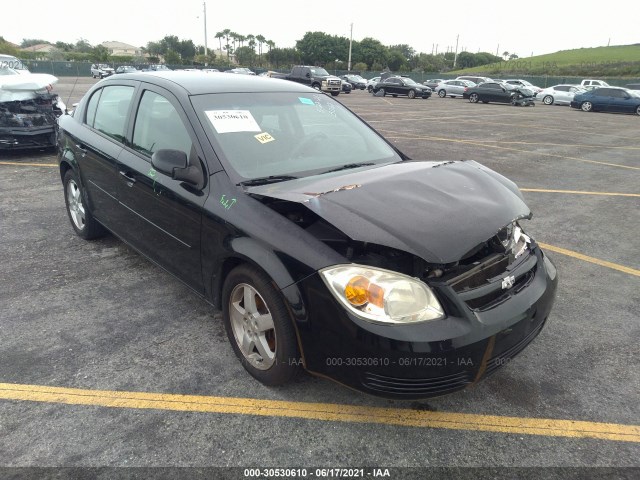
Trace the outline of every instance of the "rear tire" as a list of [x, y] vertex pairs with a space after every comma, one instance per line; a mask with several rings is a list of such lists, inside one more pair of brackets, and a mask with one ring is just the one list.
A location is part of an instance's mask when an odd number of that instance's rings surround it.
[[237, 267], [231, 271], [225, 280], [222, 293], [223, 321], [232, 348], [249, 374], [265, 385], [273, 386], [285, 384], [294, 378], [299, 371], [300, 357], [294, 325], [282, 297], [273, 285], [273, 281], [261, 270], [251, 265], [245, 264]]
[[383, 98], [384, 97], [386, 96], [386, 92], [384, 88], [381, 88], [377, 91], [382, 94]]
[[478, 103], [479, 99], [479, 97], [477, 93], [472, 93], [469, 97], [470, 104], [471, 103]]
[[90, 210], [86, 204], [85, 196], [77, 176], [73, 169], [69, 169], [65, 174], [63, 180], [63, 185], [66, 208], [72, 226], [77, 235], [86, 240], [90, 240], [102, 237], [107, 233], [106, 229], [95, 220]]

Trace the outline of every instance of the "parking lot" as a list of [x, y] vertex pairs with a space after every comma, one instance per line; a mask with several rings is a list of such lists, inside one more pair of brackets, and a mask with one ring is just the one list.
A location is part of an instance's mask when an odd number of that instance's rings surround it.
[[[490, 378], [462, 392], [421, 402], [390, 401], [355, 392], [325, 379], [302, 375], [292, 386], [267, 388], [246, 374], [229, 345], [218, 313], [178, 281], [112, 236], [88, 243], [74, 234], [67, 216], [54, 152], [24, 152], [0, 156], [0, 339], [0, 466], [165, 467], [251, 466], [256, 467], [363, 467], [394, 467], [636, 467], [591, 471], [605, 478], [634, 478], [640, 467], [640, 256], [640, 145], [637, 116], [584, 112], [560, 106], [517, 107], [495, 104], [472, 104], [463, 99], [375, 97], [361, 90], [337, 97], [413, 159], [438, 160], [473, 159], [517, 182], [535, 216], [523, 226], [546, 250], [558, 267], [560, 282], [555, 308], [539, 337], [514, 360]], [[63, 79], [56, 89], [68, 104], [77, 102], [95, 79]], [[580, 479], [592, 470], [571, 470]]]

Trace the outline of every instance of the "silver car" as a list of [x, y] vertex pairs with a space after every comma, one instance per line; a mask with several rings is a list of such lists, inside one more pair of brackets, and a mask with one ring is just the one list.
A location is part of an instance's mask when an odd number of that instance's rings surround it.
[[467, 80], [459, 80], [447, 80], [443, 81], [436, 86], [434, 90], [438, 95], [439, 97], [444, 98], [447, 96], [453, 98], [457, 96], [463, 96], [465, 89], [470, 87], [477, 86], [474, 82]]
[[378, 76], [372, 78], [367, 81], [367, 86], [366, 88], [368, 92], [372, 92], [373, 88], [375, 87], [378, 82], [380, 82], [381, 78], [382, 77]]
[[536, 95], [536, 99], [547, 105], [558, 104], [570, 104], [576, 94], [582, 93], [586, 91], [584, 88], [576, 85], [564, 84], [560, 84], [542, 90]]

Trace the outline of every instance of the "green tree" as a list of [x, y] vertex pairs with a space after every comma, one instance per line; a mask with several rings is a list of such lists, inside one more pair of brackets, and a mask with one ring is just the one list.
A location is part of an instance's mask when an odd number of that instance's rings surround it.
[[387, 65], [388, 49], [377, 40], [370, 37], [367, 37], [359, 42], [359, 50], [360, 60], [371, 67], [376, 62], [382, 65]]
[[26, 48], [41, 44], [51, 44], [48, 41], [40, 39], [23, 39], [20, 45], [21, 48]]
[[165, 63], [174, 65], [179, 64], [181, 63], [181, 59], [179, 54], [175, 51], [171, 49], [169, 49], [164, 53]]
[[105, 46], [101, 45], [97, 45], [96, 47], [93, 47], [92, 52], [91, 51], [93, 58], [96, 62], [104, 62], [108, 61], [109, 57], [109, 51]]
[[174, 35], [166, 35], [160, 42], [161, 53], [166, 55], [167, 50], [171, 50], [177, 54], [180, 50], [180, 41], [178, 37]]
[[19, 52], [18, 49], [11, 44], [7, 41], [1, 36], [0, 37], [0, 53], [14, 56], [18, 56]]
[[238, 61], [241, 65], [245, 65], [252, 66], [256, 63], [257, 56], [254, 50], [248, 46], [244, 46], [238, 48], [235, 53]]
[[294, 65], [300, 64], [301, 62], [300, 54], [298, 50], [294, 48], [272, 48], [266, 55], [268, 61], [272, 68], [280, 69], [284, 67], [289, 68]]
[[66, 43], [61, 41], [57, 41], [54, 45], [56, 48], [62, 51], [67, 52], [73, 51], [74, 47], [74, 45], [70, 43]]
[[322, 32], [306, 32], [302, 39], [296, 42], [296, 47], [304, 64], [325, 64], [337, 60], [346, 61], [348, 56], [348, 48], [349, 40], [345, 37], [332, 36]]
[[193, 41], [190, 39], [188, 40], [181, 40], [178, 44], [178, 49], [177, 51], [179, 54], [183, 63], [188, 62], [186, 63], [191, 63], [196, 53], [196, 47]]
[[389, 68], [393, 71], [397, 71], [401, 70], [408, 65], [406, 58], [401, 51], [395, 50], [390, 50], [388, 57], [387, 64]]
[[92, 46], [86, 39], [80, 38], [76, 43], [74, 47], [74, 51], [81, 53], [92, 53], [93, 48]]
[[219, 41], [219, 49], [221, 53], [222, 51], [222, 38], [224, 37], [224, 33], [222, 31], [215, 33], [215, 39], [216, 37]]
[[266, 42], [266, 38], [263, 35], [259, 34], [261, 35], [256, 35], [256, 37], [255, 38], [258, 44], [258, 56], [260, 65], [262, 65], [262, 45]]

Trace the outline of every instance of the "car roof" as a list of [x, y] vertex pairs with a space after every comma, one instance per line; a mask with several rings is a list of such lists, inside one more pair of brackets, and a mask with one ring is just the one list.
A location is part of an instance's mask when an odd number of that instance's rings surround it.
[[135, 80], [157, 84], [170, 90], [178, 88], [184, 90], [189, 95], [195, 95], [217, 93], [274, 92], [309, 92], [310, 87], [287, 80], [249, 75], [244, 76], [236, 75], [209, 75], [183, 71], [151, 71], [118, 75], [117, 78], [109, 78], [102, 81], [106, 83], [116, 83], [123, 80]]

